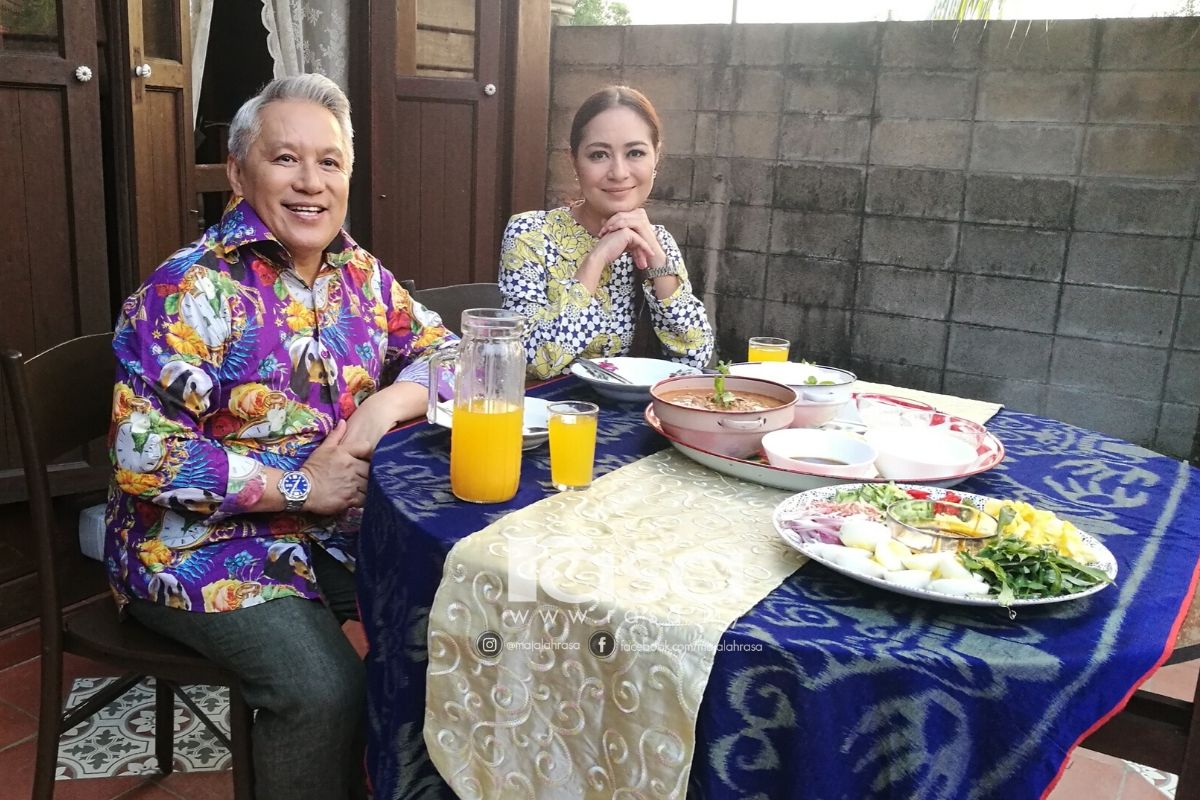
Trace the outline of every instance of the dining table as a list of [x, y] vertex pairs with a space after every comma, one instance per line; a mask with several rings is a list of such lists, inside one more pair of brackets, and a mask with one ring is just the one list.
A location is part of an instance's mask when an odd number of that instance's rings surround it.
[[[722, 633], [694, 720], [694, 740], [678, 786], [655, 785], [637, 797], [754, 798], [1041, 798], [1055, 785], [1073, 748], [1117, 713], [1177, 646], [1181, 631], [1200, 642], [1200, 621], [1184, 626], [1200, 563], [1200, 473], [1191, 465], [1119, 439], [1031, 413], [1003, 408], [986, 425], [1005, 448], [1005, 459], [993, 469], [966, 478], [956, 490], [1026, 502], [1070, 520], [1109, 548], [1119, 565], [1115, 584], [1089, 596], [1066, 602], [1012, 609], [966, 606], [910, 597], [863, 583], [804, 559]], [[367, 637], [368, 713], [367, 768], [376, 798], [572, 796], [537, 789], [535, 781], [506, 791], [451, 789], [425, 744], [431, 658], [444, 661], [444, 647], [430, 638], [430, 618], [454, 545], [558, 494], [550, 482], [547, 446], [524, 452], [518, 494], [506, 503], [476, 504], [459, 501], [449, 487], [449, 431], [421, 420], [387, 434], [374, 454], [363, 515], [356, 572], [361, 616]], [[646, 402], [622, 403], [601, 397], [571, 375], [529, 390], [537, 398], [591, 400], [600, 406], [595, 475], [611, 476], [656, 459], [679, 475], [701, 475], [699, 464], [680, 469], [669, 442], [645, 422]], [[762, 489], [714, 472], [701, 478], [734, 494]], [[537, 746], [525, 743], [532, 759], [513, 772], [533, 776], [549, 771]], [[473, 743], [486, 759], [496, 739]], [[660, 514], [686, 517], [688, 509], [663, 507]], [[595, 743], [597, 758], [615, 757], [602, 743]], [[611, 496], [589, 512], [602, 515]]]

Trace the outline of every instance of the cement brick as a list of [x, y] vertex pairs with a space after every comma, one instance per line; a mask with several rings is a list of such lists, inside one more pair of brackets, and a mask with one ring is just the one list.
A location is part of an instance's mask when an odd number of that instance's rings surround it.
[[957, 236], [957, 223], [868, 216], [863, 227], [862, 261], [918, 268], [941, 270], [950, 268], [954, 260]]
[[1179, 292], [1187, 265], [1189, 243], [1185, 240], [1127, 236], [1093, 233], [1075, 233], [1072, 237], [1066, 272], [1066, 281], [1116, 287]]
[[717, 293], [726, 297], [763, 298], [767, 271], [767, 255], [760, 253], [752, 253], [726, 249], [720, 256], [716, 274], [715, 288]]
[[702, 77], [698, 103], [701, 110], [778, 113], [782, 105], [784, 78], [778, 69], [731, 68], [727, 69], [715, 69]]
[[928, 119], [970, 119], [974, 105], [975, 89], [974, 73], [942, 73], [884, 70], [879, 75], [875, 111], [882, 116]]
[[780, 149], [781, 156], [785, 159], [808, 160], [841, 163], [865, 163], [869, 144], [870, 124], [868, 119], [857, 117], [831, 117], [788, 114], [783, 116]]
[[1200, 295], [1200, 245], [1192, 241], [1192, 253], [1188, 272], [1183, 291], [1187, 295]]
[[913, 317], [942, 320], [948, 318], [954, 277], [949, 272], [936, 272], [920, 269], [907, 269], [875, 264], [863, 264], [860, 269], [855, 308], [863, 310], [876, 311]]
[[1090, 120], [1094, 122], [1159, 123], [1193, 125], [1200, 122], [1200, 72], [1098, 72], [1091, 105]]
[[635, 31], [632, 27], [627, 28], [615, 26], [555, 26], [552, 31], [553, 63], [558, 66], [565, 65], [609, 65], [621, 63], [624, 34], [626, 30]]
[[789, 31], [784, 25], [734, 25], [732, 31], [732, 49], [730, 64], [764, 65], [785, 63], [787, 58]]
[[958, 259], [958, 270], [965, 272], [987, 273], [1054, 281], [1062, 276], [1067, 237], [1066, 233], [1025, 228], [998, 227], [963, 224]]
[[976, 120], [998, 121], [1083, 122], [1086, 117], [1091, 74], [1086, 72], [986, 72], [981, 75]]
[[880, 61], [882, 66], [936, 69], [968, 69], [976, 67], [980, 61], [982, 23], [968, 22], [961, 25], [951, 21], [933, 21], [926, 23], [914, 24], [906, 22], [885, 24]]
[[1175, 348], [1200, 350], [1200, 298], [1190, 297], [1183, 297], [1180, 302], [1180, 311], [1178, 327], [1175, 339]]
[[850, 359], [844, 366], [856, 373], [861, 379], [877, 383], [932, 392], [942, 392], [942, 370], [935, 368], [877, 360], [859, 354]]
[[968, 177], [967, 184], [964, 219], [971, 221], [1029, 225], [1048, 228], [1065, 228], [1069, 220], [1073, 182], [1069, 180], [981, 174], [973, 174]]
[[1194, 179], [1200, 172], [1200, 160], [1195, 156], [1200, 150], [1200, 131], [1194, 128], [1164, 127], [1140, 128], [1089, 126], [1084, 151], [1083, 174], [1181, 179]]
[[725, 247], [734, 249], [757, 252], [766, 252], [770, 238], [771, 210], [767, 208], [739, 206], [729, 206], [727, 210]]
[[918, 166], [963, 169], [966, 164], [971, 123], [960, 121], [938, 120], [903, 120], [882, 118], [876, 120], [872, 133], [870, 157], [871, 163], [895, 166]]
[[774, 204], [778, 208], [812, 211], [824, 211], [859, 212], [862, 207], [862, 199], [865, 180], [865, 169], [858, 167], [824, 166], [803, 164], [795, 165], [784, 164], [775, 167], [775, 181]]
[[565, 151], [553, 151], [549, 154], [548, 161], [547, 192], [559, 200], [548, 207], [557, 207], [563, 204], [563, 200], [574, 199], [579, 196], [579, 187], [575, 180], [575, 174], [570, 158], [569, 153]]
[[1046, 415], [1079, 427], [1122, 439], [1143, 446], [1148, 446], [1153, 442], [1159, 404], [1151, 401], [1119, 397], [1089, 389], [1082, 390], [1056, 386], [1050, 386], [1047, 394]]
[[716, 153], [722, 156], [776, 159], [778, 151], [779, 126], [780, 120], [778, 114], [722, 114], [719, 119], [718, 134]]
[[1166, 383], [1163, 396], [1165, 402], [1188, 404], [1194, 408], [1200, 405], [1200, 352], [1188, 352], [1176, 350], [1170, 354]]
[[1029, 174], [1069, 175], [1074, 173], [1083, 136], [1082, 129], [1075, 127], [1052, 126], [1033, 123], [976, 123], [970, 161], [970, 169]]
[[1045, 380], [1051, 359], [1052, 337], [1026, 332], [994, 329], [954, 323], [950, 327], [949, 347], [946, 360], [946, 369], [1004, 378], [1040, 382]]
[[727, 64], [731, 55], [732, 45], [732, 38], [729, 24], [718, 23], [688, 26], [698, 28], [701, 32], [701, 41], [699, 57], [701, 63], [710, 64]]
[[689, 156], [694, 153], [693, 135], [697, 125], [697, 113], [693, 111], [685, 111], [676, 110], [660, 112], [660, 153], [666, 155]]
[[1051, 22], [993, 22], [988, 26], [982, 61], [988, 69], [1032, 70], [1069, 70], [1090, 69], [1093, 63], [1095, 22], [1089, 20], [1055, 20]]
[[1054, 331], [1060, 285], [1054, 283], [999, 276], [960, 275], [957, 280], [951, 317], [954, 321], [1043, 333], [1050, 333]]
[[872, 112], [875, 90], [875, 76], [872, 71], [863, 69], [835, 69], [792, 66], [787, 73], [787, 90], [783, 110], [811, 114], [856, 115], [869, 116]]
[[1167, 350], [1107, 342], [1076, 339], [1059, 336], [1054, 341], [1050, 383], [1054, 386], [1063, 386], [1099, 390], [1096, 394], [1101, 397], [1113, 394], [1157, 400], [1161, 392], [1167, 361]]
[[684, 261], [687, 277], [694, 295], [702, 298], [705, 292], [707, 284], [706, 280], [708, 269], [708, 252], [702, 248], [680, 244], [680, 249]]
[[953, 395], [1003, 404], [1006, 408], [1027, 413], [1041, 414], [1044, 408], [1046, 385], [1039, 382], [1024, 380], [998, 378], [970, 373], [946, 370], [944, 378], [944, 392]]
[[550, 113], [548, 146], [552, 149], [565, 150], [569, 148], [569, 137], [573, 114], [565, 108], [551, 108]]
[[[681, 25], [677, 26], [630, 26], [626, 27], [625, 48], [620, 60], [625, 66], [692, 65], [700, 62], [704, 31], [698, 27]], [[609, 51], [609, 61], [613, 61], [621, 51]]]
[[770, 331], [791, 341], [790, 356], [792, 360], [804, 359], [815, 363], [832, 364], [844, 363], [850, 352], [850, 322], [851, 314], [848, 310], [815, 307], [805, 308], [769, 299], [764, 302], [764, 331]]
[[648, 207], [647, 212], [652, 223], [664, 226], [680, 246], [691, 245], [692, 229], [698, 227], [692, 220], [687, 203], [665, 200], [656, 201]]
[[1190, 236], [1200, 194], [1195, 187], [1164, 183], [1135, 183], [1105, 180], [1081, 181], [1076, 204], [1074, 226], [1078, 230], [1183, 236]]
[[961, 172], [883, 167], [872, 167], [869, 173], [867, 184], [866, 209], [868, 213], [956, 220], [961, 216], [964, 178]]
[[619, 69], [608, 67], [582, 67], [571, 69], [559, 69], [552, 75], [551, 88], [552, 108], [565, 109], [568, 116], [572, 115], [587, 97], [606, 86], [621, 82]]
[[1197, 408], [1193, 406], [1170, 404], [1163, 403], [1155, 439], [1154, 448], [1157, 452], [1183, 460], [1191, 457], [1194, 451], [1197, 426]]
[[773, 164], [767, 161], [748, 159], [729, 159], [727, 174], [728, 196], [731, 202], [752, 205], [773, 205]]
[[1177, 301], [1175, 296], [1131, 290], [1068, 285], [1063, 290], [1058, 329], [1060, 335], [1097, 338], [1112, 342], [1163, 347], [1169, 344], [1174, 323]]
[[947, 322], [881, 314], [869, 312], [856, 312], [853, 319], [852, 342], [852, 351], [858, 358], [869, 358], [876, 363], [923, 366], [938, 369], [942, 369], [947, 335]]
[[693, 150], [696, 155], [712, 155], [716, 153], [717, 140], [719, 124], [719, 116], [714, 113], [697, 113], [696, 121]]
[[697, 111], [701, 76], [706, 75], [710, 72], [709, 67], [689, 67], [666, 69], [651, 67], [626, 67], [623, 72], [623, 83], [639, 90], [649, 97], [659, 113], [666, 111]]
[[689, 158], [684, 158], [672, 156], [664, 156], [659, 162], [657, 168], [657, 174], [651, 194], [651, 198], [658, 200], [687, 200], [691, 198], [693, 191], [693, 160]]
[[860, 221], [857, 215], [813, 212], [794, 212], [775, 210], [772, 214], [770, 252], [777, 254], [792, 254], [839, 260], [852, 260], [857, 256], [860, 236]]
[[871, 66], [876, 63], [878, 39], [881, 26], [873, 22], [847, 24], [807, 24], [791, 26], [788, 53], [788, 64], [808, 65]]
[[783, 303], [798, 306], [852, 308], [856, 269], [852, 262], [817, 259], [797, 256], [773, 255], [768, 259], [766, 286], [770, 297]]
[[1200, 50], [1196, 49], [1197, 20], [1190, 18], [1171, 19], [1105, 20], [1102, 24], [1099, 65], [1104, 69], [1200, 69]]
[[717, 358], [721, 360], [739, 361], [745, 359], [748, 338], [752, 336], [773, 335], [763, 330], [763, 303], [761, 299], [718, 296], [714, 318], [720, 322], [716, 326]]

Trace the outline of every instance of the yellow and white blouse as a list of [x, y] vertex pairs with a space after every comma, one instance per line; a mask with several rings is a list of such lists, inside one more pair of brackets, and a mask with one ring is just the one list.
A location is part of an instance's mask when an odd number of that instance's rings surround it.
[[[529, 376], [544, 379], [564, 372], [576, 357], [598, 358], [626, 354], [632, 345], [635, 325], [635, 269], [631, 254], [625, 253], [603, 269], [596, 291], [592, 293], [574, 277], [579, 264], [598, 241], [564, 208], [515, 214], [508, 222], [503, 236], [498, 282], [504, 297], [504, 307], [521, 313], [529, 320], [525, 336]], [[653, 226], [669, 263], [678, 266], [680, 287], [665, 300], [659, 300], [648, 284], [645, 293], [653, 327], [667, 359], [700, 367], [706, 366], [713, 352], [713, 334], [703, 304], [693, 295], [678, 245], [664, 227]]]

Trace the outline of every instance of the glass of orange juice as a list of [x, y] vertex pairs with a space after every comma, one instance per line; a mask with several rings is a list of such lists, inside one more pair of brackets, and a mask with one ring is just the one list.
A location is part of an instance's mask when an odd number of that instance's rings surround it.
[[598, 418], [598, 405], [582, 401], [564, 401], [551, 404], [547, 407], [551, 464], [551, 482], [560, 492], [587, 489], [592, 481]]
[[790, 342], [786, 339], [770, 337], [750, 337], [748, 344], [748, 354], [747, 361], [752, 362], [782, 362], [788, 360]]

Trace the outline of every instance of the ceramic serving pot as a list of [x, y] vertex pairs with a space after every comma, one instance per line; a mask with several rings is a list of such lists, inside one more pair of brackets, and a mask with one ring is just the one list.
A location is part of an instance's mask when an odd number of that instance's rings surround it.
[[759, 452], [763, 434], [789, 426], [793, 418], [793, 405], [797, 398], [796, 392], [786, 385], [761, 379], [732, 376], [725, 378], [725, 390], [733, 392], [750, 392], [772, 398], [778, 404], [758, 411], [712, 410], [681, 405], [663, 398], [668, 393], [681, 390], [713, 391], [714, 375], [668, 377], [650, 388], [654, 412], [667, 434], [692, 447], [716, 454], [743, 459]]

